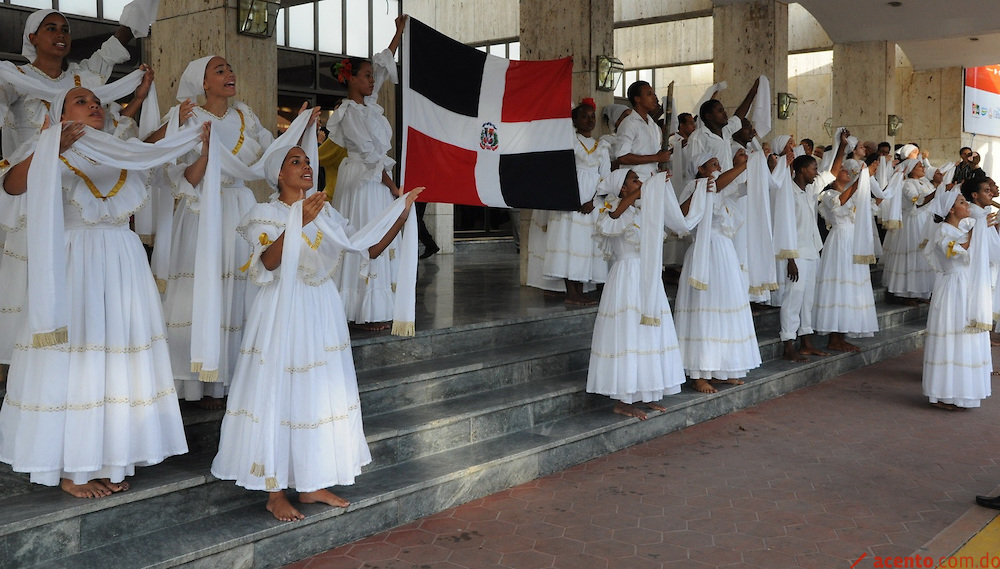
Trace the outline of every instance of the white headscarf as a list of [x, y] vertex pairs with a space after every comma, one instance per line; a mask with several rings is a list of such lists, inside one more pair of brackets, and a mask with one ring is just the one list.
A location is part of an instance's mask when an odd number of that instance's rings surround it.
[[300, 148], [296, 145], [288, 145], [283, 147], [279, 147], [273, 150], [266, 158], [264, 164], [264, 172], [265, 178], [269, 186], [276, 191], [280, 191], [278, 185], [278, 176], [285, 159], [290, 151], [295, 148]]
[[603, 179], [598, 186], [597, 191], [597, 195], [609, 195], [618, 197], [624, 184], [627, 175], [630, 169], [626, 168], [619, 168]]
[[921, 161], [917, 159], [905, 159], [898, 165], [902, 170], [904, 177], [908, 177], [910, 173], [911, 173], [918, 164], [921, 164]]
[[918, 147], [912, 144], [906, 144], [900, 148], [898, 152], [898, 156], [900, 160], [907, 160], [909, 156], [914, 150], [918, 150]]
[[204, 80], [206, 68], [210, 60], [218, 56], [214, 55], [209, 55], [190, 62], [187, 66], [182, 74], [178, 87], [177, 96], [177, 100], [181, 102], [187, 99], [194, 101], [200, 96], [204, 94]]
[[609, 121], [612, 130], [616, 130], [616, 125], [623, 113], [630, 109], [627, 106], [619, 104], [612, 104], [604, 107], [602, 113]]
[[791, 135], [776, 135], [772, 140], [771, 145], [772, 153], [777, 154], [782, 154], [787, 144], [791, 139]]
[[22, 41], [22, 49], [21, 54], [28, 59], [29, 62], [33, 62], [37, 55], [35, 48], [31, 43], [29, 38], [29, 34], [35, 34], [46, 17], [54, 13], [61, 15], [65, 19], [65, 15], [58, 11], [53, 9], [43, 9], [32, 13], [28, 17], [25, 24]]
[[698, 169], [713, 158], [717, 158], [713, 152], [701, 152], [686, 164], [688, 179], [693, 179], [697, 177]]

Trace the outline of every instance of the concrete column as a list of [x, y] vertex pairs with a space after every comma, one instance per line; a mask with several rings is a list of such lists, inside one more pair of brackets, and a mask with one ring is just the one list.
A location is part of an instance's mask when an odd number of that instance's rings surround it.
[[894, 43], [885, 41], [870, 41], [834, 45], [832, 106], [834, 127], [845, 126], [861, 141], [871, 140], [876, 142], [886, 140], [892, 143], [893, 139], [887, 136], [887, 119], [889, 114], [895, 114], [896, 66], [896, 47]]
[[[573, 56], [573, 77], [572, 96], [574, 105], [587, 96], [594, 98], [600, 112], [603, 107], [613, 102], [613, 92], [596, 91], [598, 55], [614, 55], [614, 0], [520, 0], [520, 51], [522, 60], [548, 60]], [[521, 283], [525, 282], [527, 272], [528, 242], [529, 236], [526, 230], [521, 232]], [[523, 210], [521, 214], [521, 230], [531, 227], [529, 211]], [[595, 138], [601, 135], [602, 121], [598, 121]]]
[[[159, 103], [164, 112], [176, 103], [176, 92], [181, 75], [189, 61], [211, 54], [221, 55], [229, 61], [237, 75], [237, 98], [251, 107], [261, 120], [262, 124], [274, 132], [277, 124], [277, 48], [273, 38], [258, 38], [237, 33], [237, 13], [236, 0], [173, 0], [160, 3], [158, 17], [146, 44], [145, 61], [150, 62], [156, 72]], [[264, 183], [250, 183], [259, 201], [266, 199], [271, 191]]]
[[770, 82], [772, 94], [772, 132], [764, 138], [770, 138], [772, 134], [792, 134], [784, 121], [777, 119], [775, 101], [777, 92], [788, 92], [788, 4], [772, 0], [756, 0], [748, 2], [716, 6], [713, 10], [713, 56], [715, 81], [727, 81], [729, 88], [719, 96], [730, 112], [740, 104], [748, 90], [760, 75], [765, 75]]

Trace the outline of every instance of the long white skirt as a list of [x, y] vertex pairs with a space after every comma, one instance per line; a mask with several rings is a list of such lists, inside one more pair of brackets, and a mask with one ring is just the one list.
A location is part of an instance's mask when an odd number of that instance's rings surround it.
[[223, 291], [222, 306], [224, 311], [221, 335], [219, 371], [219, 381], [208, 383], [199, 381], [197, 372], [191, 372], [191, 331], [193, 306], [195, 257], [198, 246], [198, 227], [200, 214], [189, 210], [185, 197], [181, 199], [175, 211], [167, 287], [163, 308], [167, 327], [171, 362], [179, 397], [194, 402], [205, 396], [219, 398], [225, 396], [238, 355], [247, 312], [257, 289], [239, 269], [250, 257], [250, 245], [236, 233], [236, 228], [243, 217], [256, 202], [252, 191], [245, 187], [226, 187], [222, 192], [223, 275]]
[[8, 380], [8, 391], [0, 415], [0, 459], [16, 471], [30, 473], [30, 481], [55, 487], [65, 477], [80, 485], [95, 478], [109, 478], [115, 483], [134, 473], [134, 467], [156, 464], [170, 456], [188, 452], [174, 386], [158, 292], [138, 236], [125, 227], [67, 230], [66, 249], [70, 318], [68, 343], [44, 348], [31, 348], [30, 331], [25, 324], [19, 335]]
[[3, 258], [0, 264], [0, 321], [0, 364], [10, 364], [14, 348], [15, 339], [26, 321], [27, 283], [27, 253], [26, 230], [7, 233], [3, 245]]
[[678, 393], [685, 379], [678, 342], [667, 298], [663, 292], [659, 327], [639, 325], [641, 316], [637, 301], [642, 297], [640, 278], [640, 261], [637, 256], [618, 260], [612, 267], [600, 303], [594, 329], [588, 375], [587, 392], [603, 394], [625, 403], [660, 401], [665, 395]]
[[980, 401], [991, 394], [992, 357], [988, 331], [972, 333], [966, 332], [966, 309], [968, 283], [967, 270], [963, 268], [952, 273], [939, 275], [931, 297], [923, 362], [923, 394], [928, 397], [931, 403], [941, 402], [969, 408], [980, 406]]
[[[398, 235], [389, 245], [385, 253], [369, 261], [370, 270], [366, 279], [360, 276], [362, 256], [356, 253], [346, 253], [337, 274], [337, 286], [343, 300], [343, 308], [349, 322], [359, 323], [384, 322], [393, 320], [394, 296], [398, 267], [396, 256], [400, 243]], [[382, 213], [394, 199], [390, 190], [380, 181], [368, 179], [366, 165], [349, 155], [340, 165], [333, 202], [334, 208], [350, 221], [352, 227], [359, 229]]]
[[818, 334], [844, 333], [849, 337], [869, 337], [878, 331], [878, 326], [869, 264], [854, 264], [853, 225], [843, 225], [832, 228], [825, 242], [820, 261], [817, 279], [814, 328]]
[[282, 355], [285, 372], [276, 378], [269, 375], [261, 357], [272, 357], [263, 334], [277, 313], [279, 283], [262, 288], [253, 303], [222, 426], [219, 452], [212, 464], [212, 475], [235, 482], [246, 489], [266, 490], [265, 477], [251, 475], [257, 441], [253, 434], [259, 392], [268, 392], [266, 383], [279, 380], [277, 400], [271, 401], [279, 425], [261, 425], [265, 429], [278, 428], [275, 450], [278, 489], [294, 488], [303, 493], [338, 485], [350, 485], [371, 458], [363, 430], [360, 403], [347, 323], [339, 295], [331, 280], [313, 288], [299, 281], [294, 288], [291, 309], [294, 319], [289, 339], [290, 353]]
[[547, 278], [566, 279], [577, 282], [604, 283], [608, 277], [608, 263], [594, 238], [594, 226], [600, 211], [596, 209], [589, 214], [575, 212], [549, 211], [546, 246], [543, 267], [543, 275]]
[[675, 305], [675, 322], [685, 370], [692, 379], [730, 379], [744, 377], [749, 370], [760, 366], [761, 359], [746, 287], [733, 241], [718, 232], [713, 232], [710, 244], [710, 282], [708, 290], [698, 290], [688, 285], [693, 247], [686, 254]]
[[918, 214], [904, 217], [902, 228], [887, 231], [887, 246], [883, 254], [884, 259], [883, 282], [891, 294], [906, 298], [928, 298], [935, 282], [935, 273], [928, 263], [920, 247], [928, 217]]

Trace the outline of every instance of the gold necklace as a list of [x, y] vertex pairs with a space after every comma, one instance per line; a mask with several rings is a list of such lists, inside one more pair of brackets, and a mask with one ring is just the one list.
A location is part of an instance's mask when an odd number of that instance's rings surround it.
[[127, 178], [127, 170], [122, 169], [118, 181], [108, 194], [102, 194], [90, 178], [84, 172], [74, 167], [64, 156], [59, 156], [60, 160], [77, 176], [82, 179], [85, 184], [94, 196], [96, 198], [103, 200], [113, 197], [117, 194], [124, 185]]
[[584, 142], [579, 138], [579, 134], [577, 134], [577, 139], [589, 156], [594, 153], [598, 147], [600, 141], [595, 141], [593, 148], [588, 149]]

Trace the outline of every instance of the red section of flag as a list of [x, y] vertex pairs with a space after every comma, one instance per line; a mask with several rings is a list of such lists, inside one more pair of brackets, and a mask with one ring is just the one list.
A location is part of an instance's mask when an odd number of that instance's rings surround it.
[[991, 65], [965, 69], [965, 82], [966, 86], [996, 94], [1000, 94], [1000, 65]]
[[421, 202], [483, 206], [477, 191], [475, 171], [477, 159], [477, 153], [432, 138], [411, 127], [406, 132], [406, 162], [403, 166], [405, 171], [406, 190], [422, 186], [426, 188], [417, 199]]
[[572, 75], [572, 57], [558, 60], [548, 61], [510, 61], [506, 76], [506, 86], [503, 98], [501, 121], [506, 122], [524, 122], [548, 119], [569, 118], [572, 107], [571, 79]]

